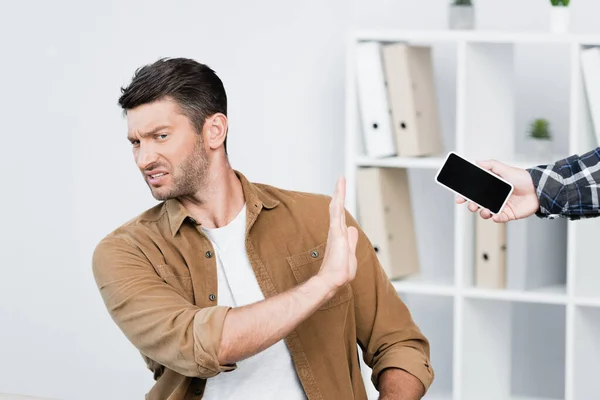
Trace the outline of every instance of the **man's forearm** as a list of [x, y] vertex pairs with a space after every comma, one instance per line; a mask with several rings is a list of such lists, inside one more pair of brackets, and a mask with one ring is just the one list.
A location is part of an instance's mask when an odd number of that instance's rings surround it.
[[263, 301], [251, 304], [247, 306], [231, 309], [227, 314], [223, 326], [221, 343], [218, 358], [221, 365], [229, 365], [254, 355], [268, 348], [286, 336], [297, 326], [316, 311], [321, 305], [335, 294], [335, 289], [319, 276], [314, 276], [304, 283], [286, 292], [277, 295]]
[[379, 400], [418, 400], [422, 398], [425, 392], [424, 387], [420, 380], [403, 370], [396, 368], [387, 368], [379, 375], [379, 391], [380, 395]]

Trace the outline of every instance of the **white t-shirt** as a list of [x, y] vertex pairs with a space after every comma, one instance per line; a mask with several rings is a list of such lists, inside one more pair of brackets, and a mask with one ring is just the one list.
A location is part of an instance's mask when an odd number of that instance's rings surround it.
[[[264, 351], [237, 363], [237, 368], [229, 372], [225, 372], [207, 380], [204, 399], [284, 399], [288, 400], [307, 399], [295, 370], [291, 356], [285, 342], [281, 340]], [[264, 300], [264, 296], [260, 288], [247, 256], [245, 247], [246, 207], [245, 204], [239, 214], [226, 226], [218, 228], [202, 228], [212, 243], [216, 254], [218, 281], [218, 305], [238, 307]]]

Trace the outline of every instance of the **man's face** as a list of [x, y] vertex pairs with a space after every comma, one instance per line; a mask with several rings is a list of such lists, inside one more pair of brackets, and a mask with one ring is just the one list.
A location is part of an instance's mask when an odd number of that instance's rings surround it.
[[197, 133], [188, 117], [182, 114], [177, 104], [172, 99], [163, 99], [131, 109], [127, 112], [128, 132], [128, 138], [132, 145], [134, 158], [154, 198], [161, 201], [177, 197], [195, 195], [205, 180], [209, 164], [206, 152], [203, 146], [202, 135]]

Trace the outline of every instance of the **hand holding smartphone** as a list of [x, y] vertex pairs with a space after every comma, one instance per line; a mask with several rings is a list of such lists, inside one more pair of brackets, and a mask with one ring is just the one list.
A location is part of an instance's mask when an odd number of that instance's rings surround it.
[[499, 214], [506, 204], [514, 189], [512, 184], [472, 162], [454, 152], [450, 152], [436, 175], [435, 182], [481, 207], [489, 209], [492, 214]]

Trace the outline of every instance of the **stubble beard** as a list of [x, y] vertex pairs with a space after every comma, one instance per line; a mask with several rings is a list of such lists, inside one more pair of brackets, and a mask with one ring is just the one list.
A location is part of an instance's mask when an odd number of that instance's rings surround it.
[[[205, 182], [208, 174], [208, 161], [206, 153], [203, 148], [201, 138], [195, 142], [194, 150], [180, 165], [175, 168], [171, 177], [172, 182], [169, 188], [157, 188], [157, 190], [151, 190], [154, 198], [159, 201], [163, 201], [174, 198], [186, 196], [193, 196]], [[160, 189], [167, 189], [167, 191], [163, 191]]]

